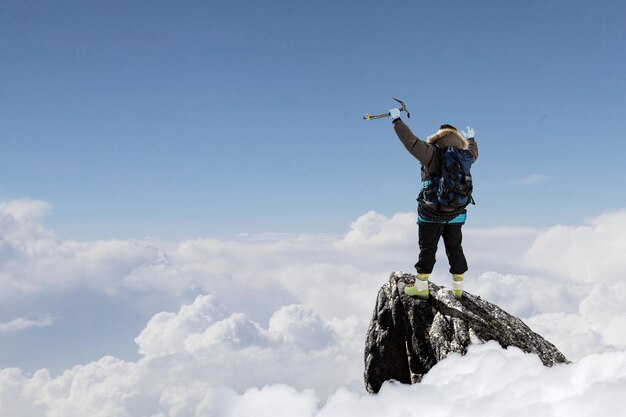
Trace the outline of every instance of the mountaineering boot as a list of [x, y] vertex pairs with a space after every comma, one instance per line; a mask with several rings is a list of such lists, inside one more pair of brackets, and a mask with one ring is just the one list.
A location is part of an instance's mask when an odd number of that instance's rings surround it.
[[406, 286], [404, 289], [405, 294], [416, 297], [424, 299], [428, 299], [429, 295], [429, 289], [428, 284], [429, 274], [417, 274], [416, 279], [414, 285], [410, 286]]
[[453, 278], [452, 286], [452, 290], [453, 294], [457, 299], [461, 299], [463, 294], [463, 281], [464, 275], [462, 274], [452, 274], [452, 280]]

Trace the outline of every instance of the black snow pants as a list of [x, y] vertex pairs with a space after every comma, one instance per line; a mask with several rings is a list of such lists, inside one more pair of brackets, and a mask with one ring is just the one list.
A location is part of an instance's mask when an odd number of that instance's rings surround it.
[[448, 224], [420, 222], [418, 226], [418, 238], [420, 250], [419, 259], [415, 266], [417, 273], [431, 274], [436, 261], [436, 253], [438, 244], [440, 237], [443, 237], [446, 252], [450, 267], [450, 273], [455, 274], [464, 274], [468, 269], [467, 263], [462, 248], [462, 233], [461, 231], [462, 223], [454, 223]]

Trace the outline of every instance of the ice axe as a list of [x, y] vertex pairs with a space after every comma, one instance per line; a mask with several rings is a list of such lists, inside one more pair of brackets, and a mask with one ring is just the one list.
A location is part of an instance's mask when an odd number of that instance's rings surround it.
[[[362, 118], [369, 121], [369, 120], [382, 118], [391, 116], [390, 112], [382, 114], [374, 115], [367, 114]], [[399, 110], [402, 112], [403, 111], [407, 113], [407, 117], [410, 118], [410, 114], [408, 111], [404, 102], [400, 100], [393, 97], [392, 98], [392, 99], [398, 102], [401, 106]]]

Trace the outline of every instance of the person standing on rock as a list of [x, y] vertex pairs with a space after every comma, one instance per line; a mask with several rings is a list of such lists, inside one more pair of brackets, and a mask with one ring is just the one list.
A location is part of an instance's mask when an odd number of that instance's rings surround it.
[[476, 132], [469, 126], [467, 132], [459, 132], [454, 126], [443, 124], [438, 131], [423, 141], [416, 137], [401, 119], [399, 109], [395, 108], [390, 110], [394, 130], [405, 147], [421, 164], [421, 174], [422, 186], [418, 200], [418, 238], [420, 251], [418, 261], [415, 265], [417, 277], [414, 285], [405, 287], [404, 292], [408, 295], [426, 299], [429, 297], [428, 281], [436, 261], [436, 253], [439, 239], [443, 237], [452, 277], [452, 291], [457, 299], [462, 298], [464, 274], [468, 269], [462, 246], [462, 227], [466, 220], [466, 206], [474, 201], [471, 196], [472, 182], [469, 169], [478, 157], [478, 148], [474, 137]]

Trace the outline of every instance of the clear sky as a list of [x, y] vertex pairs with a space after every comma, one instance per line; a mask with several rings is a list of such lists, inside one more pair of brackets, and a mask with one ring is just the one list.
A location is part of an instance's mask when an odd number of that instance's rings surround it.
[[443, 123], [475, 127], [481, 155], [474, 169], [477, 206], [471, 209], [470, 224], [477, 227], [571, 223], [626, 205], [624, 151], [626, 108], [626, 5], [620, 1], [435, 1], [317, 1], [313, 2], [195, 1], [9, 1], [0, 2], [0, 200], [31, 198], [49, 202], [53, 208], [45, 223], [67, 237], [176, 237], [229, 235], [244, 232], [345, 231], [347, 223], [371, 209], [388, 215], [414, 210], [419, 166], [400, 144], [387, 120], [367, 122], [360, 119], [366, 113], [384, 112], [394, 105], [391, 96], [401, 97], [411, 109], [410, 128], [423, 138]]

